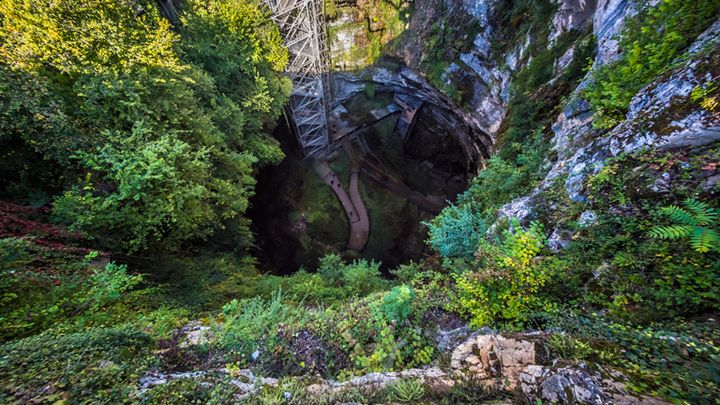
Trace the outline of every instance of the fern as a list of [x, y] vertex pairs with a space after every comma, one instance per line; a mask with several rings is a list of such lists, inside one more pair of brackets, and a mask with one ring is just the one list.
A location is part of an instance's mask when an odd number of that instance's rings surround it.
[[693, 215], [681, 208], [672, 204], [671, 206], [661, 208], [660, 213], [668, 217], [677, 224], [688, 225], [693, 226], [697, 225], [697, 222]]
[[720, 235], [716, 230], [699, 227], [695, 228], [690, 238], [690, 242], [693, 249], [699, 252], [705, 253], [711, 250], [720, 251]]
[[685, 207], [691, 212], [698, 226], [706, 226], [715, 224], [720, 216], [718, 210], [713, 209], [706, 203], [692, 199], [687, 199], [684, 203]]
[[691, 235], [694, 229], [694, 227], [690, 225], [671, 225], [669, 226], [657, 226], [650, 231], [649, 233], [651, 237], [659, 239], [677, 239]]
[[714, 227], [718, 224], [720, 217], [720, 212], [704, 202], [689, 198], [683, 202], [683, 208], [673, 205], [661, 208], [658, 212], [674, 223], [670, 225], [662, 225], [652, 228], [648, 233], [650, 237], [658, 239], [671, 240], [675, 240], [683, 238], [688, 238], [693, 249], [698, 252], [705, 253], [712, 251], [720, 252], [720, 233]]

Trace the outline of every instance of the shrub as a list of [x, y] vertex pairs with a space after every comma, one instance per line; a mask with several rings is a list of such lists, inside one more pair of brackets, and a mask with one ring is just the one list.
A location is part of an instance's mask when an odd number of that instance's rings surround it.
[[218, 332], [220, 345], [224, 348], [232, 351], [240, 356], [241, 362], [249, 362], [252, 358], [255, 351], [261, 352], [267, 347], [272, 347], [271, 343], [277, 333], [280, 324], [298, 329], [302, 326], [308, 315], [306, 310], [282, 303], [282, 293], [278, 290], [268, 302], [258, 297], [240, 300], [233, 300], [224, 306], [222, 312], [223, 319], [222, 327]]
[[375, 261], [357, 260], [349, 264], [344, 261], [336, 253], [324, 256], [320, 261], [318, 269], [318, 273], [329, 286], [342, 289], [345, 297], [354, 296], [363, 296], [375, 291], [382, 290], [388, 283], [382, 278], [380, 271], [380, 263]]
[[412, 288], [405, 286], [401, 286], [384, 294], [375, 294], [358, 301], [351, 302], [334, 312], [329, 313], [325, 323], [333, 326], [329, 331], [329, 340], [337, 343], [341, 349], [349, 353], [355, 367], [342, 373], [341, 377], [350, 374], [385, 371], [407, 367], [414, 367], [429, 363], [435, 354], [432, 342], [424, 336], [419, 326]]
[[[278, 28], [269, 19], [262, 7], [252, 1], [186, 1], [183, 6], [182, 29], [174, 30], [155, 4], [98, 0], [53, 2], [51, 7], [41, 1], [10, 0], [0, 3], [0, 77], [3, 101], [0, 105], [3, 151], [8, 145], [22, 156], [36, 156], [45, 160], [43, 164], [57, 169], [58, 173], [34, 179], [37, 195], [47, 190], [54, 194], [54, 214], [74, 228], [90, 232], [101, 243], [131, 251], [154, 249], [178, 250], [190, 241], [206, 238], [232, 221], [242, 243], [248, 243], [249, 229], [242, 220], [252, 194], [255, 167], [282, 159], [279, 144], [265, 133], [279, 115], [291, 89], [290, 81], [280, 74], [289, 59]], [[10, 169], [9, 178], [20, 178], [39, 171], [2, 165]]]
[[416, 298], [414, 290], [410, 287], [406, 285], [402, 285], [393, 288], [392, 290], [384, 295], [380, 307], [385, 318], [389, 321], [393, 321], [400, 324], [404, 323], [413, 311], [413, 305]]
[[485, 259], [486, 267], [456, 276], [457, 296], [451, 307], [468, 316], [472, 325], [478, 327], [503, 322], [518, 326], [522, 326], [534, 317], [543, 313], [554, 312], [556, 306], [551, 299], [544, 295], [543, 288], [552, 278], [552, 267], [538, 257], [544, 247], [546, 238], [539, 223], [533, 223], [526, 229], [518, 229], [513, 233], [505, 230], [503, 243], [498, 250], [489, 244], [478, 251], [478, 256]]
[[465, 204], [459, 206], [455, 205], [451, 205], [447, 207], [436, 217], [430, 222], [426, 224], [429, 230], [429, 236], [428, 243], [444, 257], [453, 257], [472, 258], [477, 248], [479, 241], [484, 235], [487, 228], [480, 213], [474, 204]]
[[[535, 184], [543, 178], [547, 170], [545, 156], [548, 150], [548, 143], [544, 138], [542, 131], [537, 130], [523, 133], [523, 138], [521, 142], [514, 142], [501, 150], [487, 161], [487, 167], [478, 173], [468, 190], [458, 198], [457, 208], [451, 207], [445, 208], [450, 211], [448, 225], [456, 225], [461, 229], [453, 229], [458, 235], [469, 236], [469, 231], [462, 228], [462, 224], [455, 218], [461, 218], [469, 224], [478, 225], [482, 224], [483, 220], [490, 221], [496, 216], [497, 210], [505, 204], [530, 191]], [[470, 245], [463, 245], [460, 239], [451, 234], [445, 239], [439, 238], [438, 242], [455, 242], [461, 247]], [[476, 244], [471, 250], [459, 250], [471, 257], [477, 247]], [[475, 242], [479, 235], [469, 241]], [[505, 152], [508, 158], [502, 156]], [[447, 243], [450, 248], [454, 245]], [[457, 209], [457, 213], [452, 212]], [[441, 216], [445, 214], [444, 210]]]
[[548, 343], [549, 348], [553, 350], [555, 354], [564, 359], [577, 360], [575, 361], [587, 360], [593, 352], [590, 345], [568, 334], [555, 333], [549, 336]]
[[104, 266], [95, 270], [89, 279], [90, 287], [87, 293], [86, 302], [91, 302], [93, 307], [97, 309], [119, 298], [121, 294], [135, 286], [142, 281], [142, 275], [131, 275], [127, 274], [127, 265], [121, 265], [111, 262]]
[[14, 238], [0, 239], [0, 245], [3, 249], [0, 259], [0, 318], [5, 326], [0, 333], [0, 340], [23, 337], [40, 332], [48, 328], [76, 322], [83, 323], [83, 318], [91, 317], [103, 308], [117, 301], [142, 280], [141, 276], [128, 274], [126, 267], [112, 262], [100, 267], [90, 263], [99, 253], [92, 252], [84, 257], [70, 249], [53, 249], [24, 240]]
[[181, 308], [172, 308], [164, 306], [156, 310], [147, 314], [140, 316], [137, 322], [139, 326], [148, 331], [154, 338], [161, 339], [167, 339], [171, 338], [172, 332], [190, 321], [190, 313], [187, 309]]
[[464, 375], [460, 375], [458, 381], [451, 387], [444, 389], [433, 389], [428, 393], [430, 398], [435, 399], [434, 403], [445, 405], [466, 404], [477, 404], [494, 403], [498, 400], [507, 397], [503, 390], [495, 385], [489, 385], [474, 373], [468, 376]]

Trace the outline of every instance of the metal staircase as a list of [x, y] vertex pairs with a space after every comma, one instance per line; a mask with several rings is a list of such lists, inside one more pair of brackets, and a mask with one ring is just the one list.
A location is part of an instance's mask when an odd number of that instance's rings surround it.
[[290, 59], [286, 72], [294, 84], [288, 107], [290, 121], [305, 156], [311, 158], [323, 158], [328, 152], [329, 137], [328, 124], [330, 82], [329, 71], [330, 67], [329, 52], [325, 22], [323, 0], [263, 0], [272, 12], [272, 20], [279, 26], [284, 39], [285, 46], [289, 49]]

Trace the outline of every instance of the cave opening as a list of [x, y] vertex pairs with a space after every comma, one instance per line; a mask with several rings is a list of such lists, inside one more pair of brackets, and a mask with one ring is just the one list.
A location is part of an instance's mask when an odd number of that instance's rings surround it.
[[[480, 156], [469, 153], [462, 140], [473, 139], [469, 129], [454, 111], [420, 99], [415, 95], [382, 89], [372, 94], [360, 90], [343, 100], [337, 119], [346, 126], [363, 127], [338, 144], [328, 161], [339, 182], [347, 186], [354, 162], [359, 169], [359, 191], [366, 206], [370, 224], [369, 238], [361, 251], [347, 250], [350, 222], [338, 199], [302, 156], [296, 139], [285, 120], [281, 120], [274, 133], [287, 157], [278, 165], [262, 168], [257, 175], [256, 192], [248, 212], [256, 239], [255, 254], [263, 271], [275, 274], [290, 274], [301, 268], [309, 270], [315, 269], [320, 258], [328, 252], [336, 252], [349, 259], [360, 258], [379, 260], [383, 272], [428, 254], [426, 228], [423, 224], [466, 189], [470, 179], [476, 172]], [[402, 111], [391, 113], [384, 118], [377, 119], [381, 112], [398, 102], [398, 94], [421, 101], [408, 127], [403, 128]]]

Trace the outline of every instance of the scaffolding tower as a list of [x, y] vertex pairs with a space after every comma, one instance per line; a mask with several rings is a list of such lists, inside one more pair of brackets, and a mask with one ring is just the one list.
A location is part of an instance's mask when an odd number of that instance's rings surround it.
[[330, 85], [329, 70], [330, 66], [329, 53], [324, 12], [324, 0], [264, 0], [272, 12], [271, 18], [280, 28], [285, 46], [289, 49], [290, 58], [286, 72], [293, 84], [293, 89], [287, 109], [290, 121], [305, 156], [311, 158], [324, 158], [328, 150], [329, 139], [328, 124]]

